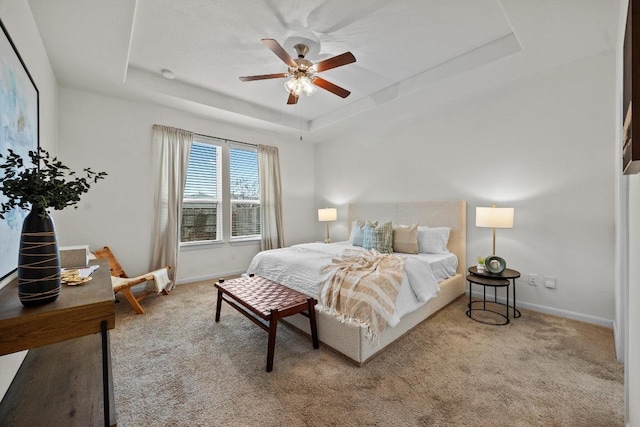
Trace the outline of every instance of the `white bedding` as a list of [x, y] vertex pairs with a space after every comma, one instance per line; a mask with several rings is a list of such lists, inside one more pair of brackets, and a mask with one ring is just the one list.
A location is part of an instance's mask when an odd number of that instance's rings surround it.
[[[323, 278], [321, 271], [322, 267], [331, 263], [332, 258], [339, 258], [345, 250], [352, 250], [363, 251], [361, 247], [352, 246], [348, 241], [329, 244], [321, 243], [312, 243], [296, 245], [286, 248], [264, 251], [257, 254], [252, 261], [247, 271], [285, 285], [318, 299], [318, 287]], [[395, 326], [403, 316], [415, 310], [437, 295], [439, 288], [438, 283], [447, 278], [455, 275], [458, 262], [457, 257], [452, 253], [428, 254], [405, 254], [395, 253], [406, 258], [405, 273], [396, 302], [396, 309], [394, 317], [389, 321], [389, 326]]]

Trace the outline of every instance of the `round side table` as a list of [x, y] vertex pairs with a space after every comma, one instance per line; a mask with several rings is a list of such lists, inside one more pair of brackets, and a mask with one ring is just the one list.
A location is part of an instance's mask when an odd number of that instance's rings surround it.
[[[511, 308], [513, 309], [513, 318], [517, 318], [521, 317], [521, 313], [516, 306], [516, 279], [522, 276], [521, 275], [520, 272], [512, 269], [506, 268], [500, 273], [491, 273], [485, 270], [484, 272], [478, 272], [476, 265], [468, 268], [468, 272], [475, 276], [486, 277], [484, 278], [504, 279], [511, 280], [513, 287], [513, 304]], [[507, 306], [509, 301], [507, 296]]]
[[[466, 314], [469, 318], [479, 322], [491, 325], [504, 325], [510, 323], [509, 314], [509, 308], [508, 304], [504, 304], [497, 301], [497, 288], [502, 287], [507, 289], [507, 300], [508, 302], [510, 282], [507, 279], [491, 278], [470, 274], [466, 278], [469, 283], [469, 302]], [[473, 316], [473, 311], [481, 311], [490, 312], [502, 317], [505, 320], [502, 322], [491, 322]], [[475, 284], [483, 286], [483, 299], [472, 301], [472, 285]], [[493, 305], [502, 305], [507, 309], [505, 314], [502, 313], [487, 307], [487, 302]], [[486, 294], [486, 287], [494, 287], [494, 301], [487, 301]], [[474, 306], [482, 304], [482, 308], [474, 308]]]

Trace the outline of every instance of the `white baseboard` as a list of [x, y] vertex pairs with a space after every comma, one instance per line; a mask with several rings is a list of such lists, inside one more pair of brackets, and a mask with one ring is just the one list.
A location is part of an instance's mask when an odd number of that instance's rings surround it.
[[175, 285], [185, 284], [195, 282], [207, 280], [216, 280], [222, 278], [226, 278], [234, 276], [239, 276], [247, 271], [245, 270], [240, 270], [238, 271], [231, 271], [218, 273], [214, 275], [208, 275], [196, 277], [191, 277], [183, 279], [178, 280]]
[[[614, 320], [606, 319], [588, 315], [535, 304], [516, 300], [516, 308], [521, 309], [521, 308], [548, 314], [597, 325], [613, 329], [614, 325]], [[482, 299], [483, 295], [481, 291], [474, 291], [472, 295], [476, 298]], [[497, 300], [501, 303], [505, 303], [505, 297], [498, 297]], [[465, 293], [468, 298], [468, 289]], [[491, 300], [493, 300], [493, 295], [491, 295]]]
[[[518, 310], [521, 308], [557, 316], [614, 329], [614, 321], [612, 320], [569, 311], [530, 303], [522, 301], [516, 301]], [[227, 277], [238, 276], [246, 272], [244, 269], [239, 271], [232, 271], [224, 272], [213, 275], [186, 278], [177, 281], [177, 285], [207, 280], [215, 280]], [[475, 298], [482, 298], [482, 293], [478, 291], [472, 293]], [[505, 297], [498, 297], [498, 302], [505, 303]], [[464, 292], [468, 296], [468, 290]]]
[[619, 363], [624, 363], [624, 337], [620, 335], [620, 333], [617, 322], [613, 321], [613, 332], [616, 354], [616, 358]]

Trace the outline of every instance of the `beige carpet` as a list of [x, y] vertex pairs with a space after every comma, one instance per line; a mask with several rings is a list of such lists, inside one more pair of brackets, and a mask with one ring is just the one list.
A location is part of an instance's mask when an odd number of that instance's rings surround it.
[[279, 325], [273, 373], [265, 373], [267, 334], [225, 304], [220, 323], [214, 324], [216, 290], [209, 281], [180, 286], [168, 296], [153, 296], [142, 302], [147, 314], [136, 315], [125, 300], [116, 305], [117, 321], [111, 338], [118, 426], [532, 426], [623, 426], [623, 367], [615, 361], [612, 330], [528, 311], [507, 326], [487, 326], [465, 317], [466, 300], [459, 299], [413, 330], [363, 367], [355, 367], [325, 347], [313, 351], [309, 338], [286, 326]]

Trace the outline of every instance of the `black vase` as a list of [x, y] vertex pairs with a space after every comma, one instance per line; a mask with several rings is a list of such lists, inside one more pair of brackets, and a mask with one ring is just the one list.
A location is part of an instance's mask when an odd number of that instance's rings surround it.
[[21, 235], [18, 266], [18, 288], [20, 301], [25, 306], [45, 305], [54, 301], [59, 297], [61, 287], [60, 264], [59, 253], [53, 220], [48, 214], [42, 215], [41, 211], [33, 209], [27, 216], [24, 221]]

